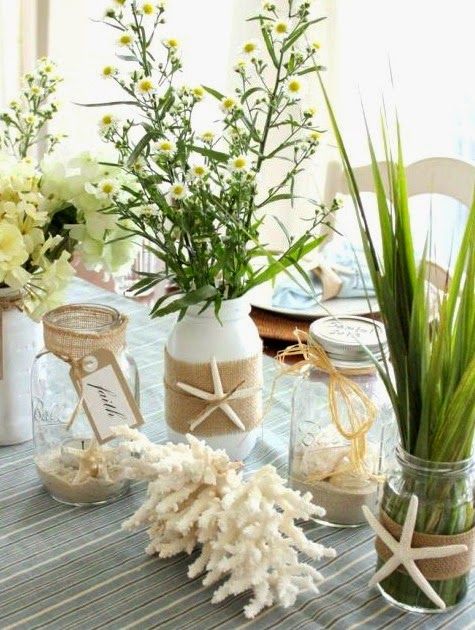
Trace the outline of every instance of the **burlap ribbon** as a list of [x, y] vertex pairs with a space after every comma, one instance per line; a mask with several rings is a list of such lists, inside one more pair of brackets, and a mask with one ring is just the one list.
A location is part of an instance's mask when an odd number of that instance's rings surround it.
[[[460, 544], [467, 545], [468, 551], [452, 556], [440, 558], [433, 558], [415, 561], [417, 565], [426, 579], [431, 581], [446, 580], [458, 577], [470, 572], [472, 567], [475, 544], [475, 528], [459, 534], [449, 535], [439, 535], [414, 532], [412, 540], [412, 547], [434, 547]], [[380, 515], [380, 523], [399, 541], [403, 527], [391, 519], [383, 510]], [[376, 538], [375, 546], [378, 556], [384, 561], [388, 560], [393, 555], [391, 551], [380, 538]], [[396, 570], [406, 574], [405, 567], [401, 566]]]
[[[289, 366], [285, 366], [281, 373], [286, 374], [299, 372], [304, 368], [310, 366], [328, 375], [329, 396], [328, 400], [331, 417], [334, 424], [341, 436], [350, 442], [350, 472], [370, 478], [374, 476], [372, 472], [366, 469], [365, 460], [367, 445], [367, 435], [377, 418], [377, 408], [371, 400], [359, 386], [348, 376], [357, 376], [376, 372], [373, 366], [343, 370], [335, 367], [323, 348], [312, 340], [309, 334], [297, 329], [294, 333], [298, 341], [296, 345], [291, 346], [278, 353], [277, 358], [282, 365], [290, 358], [302, 355], [303, 359]], [[346, 409], [347, 422], [348, 426], [344, 424], [340, 414], [339, 401], [342, 401]]]
[[107, 349], [117, 354], [125, 347], [126, 337], [127, 317], [110, 308], [101, 305], [83, 304], [61, 306], [51, 311], [44, 317], [43, 324], [44, 340], [46, 349], [42, 354], [52, 353], [71, 366], [72, 372], [79, 389], [80, 396], [67, 425], [67, 430], [72, 426], [81, 408], [83, 401], [81, 382], [82, 371], [80, 367], [81, 361], [90, 354], [100, 349]]
[[[211, 436], [237, 432], [241, 430], [221, 408], [221, 404], [228, 404], [241, 422], [245, 431], [250, 431], [261, 423], [263, 418], [262, 407], [262, 354], [256, 355], [247, 359], [218, 363], [217, 368], [222, 385], [223, 393], [219, 399], [207, 400], [182, 389], [179, 384], [187, 384], [190, 390], [196, 389], [200, 392], [213, 394], [215, 390], [210, 363], [192, 363], [176, 360], [165, 350], [165, 373], [164, 377], [165, 393], [165, 417], [170, 428], [179, 433], [185, 434], [191, 431], [198, 436]], [[197, 419], [206, 414], [205, 419], [192, 429]], [[249, 390], [249, 395], [239, 396], [245, 390]]]
[[4, 355], [3, 328], [3, 312], [16, 309], [20, 311], [22, 310], [23, 296], [21, 292], [18, 292], [8, 296], [0, 296], [0, 381], [3, 380], [4, 372], [4, 360], [3, 353]]

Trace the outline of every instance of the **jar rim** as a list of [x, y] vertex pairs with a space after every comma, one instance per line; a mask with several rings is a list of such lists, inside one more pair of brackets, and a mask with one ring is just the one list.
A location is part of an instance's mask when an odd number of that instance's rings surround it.
[[396, 448], [396, 458], [401, 465], [409, 467], [423, 474], [429, 474], [434, 472], [448, 474], [459, 474], [475, 468], [475, 459], [471, 457], [462, 460], [454, 461], [443, 461], [427, 460], [414, 455], [406, 451], [400, 443]]
[[[106, 305], [102, 305], [90, 303], [74, 303], [58, 307], [46, 313], [43, 318], [44, 322], [55, 327], [56, 329], [68, 331], [74, 331], [79, 333], [92, 332], [100, 333], [115, 327], [121, 322], [121, 314], [116, 308]], [[84, 321], [87, 325], [78, 325], [78, 319], [72, 315], [80, 311], [87, 316]], [[96, 320], [93, 319], [96, 315]]]

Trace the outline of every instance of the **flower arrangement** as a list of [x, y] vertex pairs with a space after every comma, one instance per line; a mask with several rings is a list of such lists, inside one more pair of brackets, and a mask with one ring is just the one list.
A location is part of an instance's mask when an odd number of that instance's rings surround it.
[[[78, 249], [87, 265], [99, 265], [112, 273], [131, 261], [133, 242], [115, 244], [110, 248], [105, 245], [105, 236], [113, 240], [124, 235], [113, 216], [105, 217], [99, 210], [110, 207], [109, 178], [114, 168], [100, 163], [90, 155], [83, 155], [70, 161], [67, 169], [50, 155], [64, 136], [48, 134], [45, 127], [58, 110], [59, 104], [54, 98], [61, 79], [53, 62], [43, 57], [32, 72], [25, 75], [19, 98], [11, 102], [7, 111], [0, 114], [0, 287], [9, 287], [22, 293], [22, 309], [35, 319], [39, 319], [47, 311], [61, 303], [64, 289], [75, 272], [70, 261], [72, 250]], [[47, 157], [38, 166], [31, 155], [38, 143], [43, 143]]]
[[[152, 317], [185, 310], [196, 303], [214, 304], [217, 312], [223, 300], [236, 298], [293, 265], [321, 243], [315, 231], [333, 209], [311, 200], [314, 213], [301, 237], [291, 237], [280, 223], [288, 241], [286, 250], [277, 256], [261, 243], [260, 230], [268, 207], [280, 201], [298, 204], [294, 186], [305, 165], [314, 155], [320, 143], [322, 130], [315, 120], [315, 109], [301, 107], [306, 76], [315, 70], [314, 56], [320, 45], [308, 39], [312, 27], [322, 19], [311, 19], [309, 0], [288, 0], [286, 14], [280, 14], [273, 2], [263, 2], [261, 12], [249, 19], [259, 26], [260, 38], [243, 42], [235, 66], [237, 85], [233, 93], [225, 94], [203, 85], [177, 86], [177, 79], [182, 66], [179, 40], [166, 33], [161, 36], [161, 50], [157, 53], [157, 39], [165, 21], [165, 2], [119, 2], [106, 12], [104, 22], [117, 32], [118, 57], [129, 69], [123, 73], [114, 65], [104, 66], [102, 75], [119, 86], [125, 95], [117, 104], [126, 104], [134, 108], [139, 116], [121, 121], [111, 112], [101, 118], [102, 135], [117, 150], [121, 167], [138, 182], [135, 189], [125, 186], [128, 197], [125, 201], [118, 193], [113, 199], [124, 229], [145, 241], [149, 249], [163, 264], [163, 271], [147, 275], [134, 286], [138, 292], [149, 290], [165, 278], [173, 277], [181, 295], [165, 306], [166, 295], [152, 308]], [[214, 99], [219, 119], [219, 131], [194, 129], [194, 113], [205, 99]], [[289, 166], [281, 180], [263, 190], [259, 175], [279, 159]], [[275, 142], [276, 131], [284, 137]]]
[[[331, 117], [357, 213], [365, 252], [386, 330], [391, 366], [379, 367], [396, 414], [402, 450], [399, 457], [402, 467], [401, 477], [394, 483], [386, 482], [382, 508], [385, 514], [399, 525], [404, 524], [412, 493], [419, 496], [416, 532], [454, 536], [473, 529], [475, 522], [473, 483], [469, 479], [475, 432], [475, 319], [474, 298], [475, 276], [475, 202], [469, 210], [465, 231], [446, 293], [437, 296], [436, 309], [430, 297], [430, 267], [427, 259], [430, 237], [421, 261], [416, 260], [411, 229], [410, 207], [399, 127], [397, 122], [397, 149], [392, 151], [387, 123], [383, 120], [383, 143], [387, 167], [386, 173], [378, 163], [372, 139], [368, 136], [379, 217], [381, 249], [369, 227], [368, 218], [334, 113], [327, 97]], [[437, 606], [405, 574], [396, 572], [383, 581], [382, 587], [394, 599], [412, 607], [429, 610]], [[431, 586], [447, 607], [457, 603], [466, 595], [468, 574], [431, 582]]]

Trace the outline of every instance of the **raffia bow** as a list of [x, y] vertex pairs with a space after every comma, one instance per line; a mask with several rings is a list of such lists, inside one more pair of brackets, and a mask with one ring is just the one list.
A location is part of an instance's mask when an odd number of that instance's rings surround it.
[[[367, 435], [374, 423], [377, 415], [377, 408], [360, 386], [347, 377], [351, 375], [355, 376], [368, 373], [367, 369], [358, 368], [346, 370], [337, 369], [321, 346], [312, 341], [309, 335], [303, 331], [297, 329], [293, 332], [299, 342], [279, 352], [277, 356], [278, 361], [282, 364], [291, 357], [303, 356], [303, 359], [283, 369], [282, 373], [287, 374], [299, 372], [304, 368], [311, 366], [328, 375], [329, 381], [329, 407], [332, 420], [340, 435], [350, 442], [350, 471], [368, 477], [374, 477], [372, 471], [368, 471], [365, 462], [367, 446]], [[343, 401], [349, 426], [344, 425], [340, 412], [339, 401]]]
[[0, 296], [0, 381], [3, 380], [4, 373], [3, 342], [3, 312], [11, 310], [16, 309], [21, 312], [22, 308], [21, 307], [23, 303], [23, 296], [21, 292], [11, 296]]

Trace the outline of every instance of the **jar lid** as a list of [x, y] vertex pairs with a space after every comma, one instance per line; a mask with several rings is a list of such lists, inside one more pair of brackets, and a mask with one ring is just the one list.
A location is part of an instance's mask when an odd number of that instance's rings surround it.
[[387, 344], [387, 340], [384, 327], [381, 323], [371, 319], [355, 316], [348, 316], [338, 317], [328, 316], [315, 321], [310, 325], [310, 337], [324, 348], [330, 358], [342, 361], [360, 362], [366, 364], [372, 361], [367, 353], [366, 348], [379, 359], [384, 354]]

